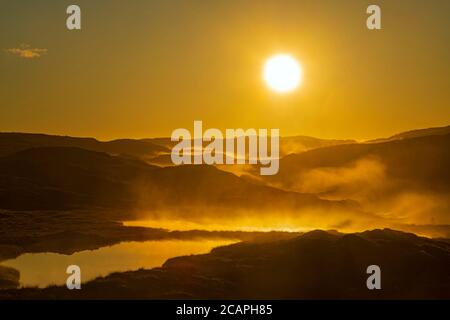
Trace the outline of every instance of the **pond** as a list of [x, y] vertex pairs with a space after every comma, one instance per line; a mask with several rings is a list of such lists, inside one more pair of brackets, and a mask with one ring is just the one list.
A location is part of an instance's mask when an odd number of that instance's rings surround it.
[[69, 265], [78, 265], [81, 269], [82, 283], [100, 276], [105, 276], [113, 272], [120, 272], [144, 268], [148, 269], [161, 266], [168, 258], [185, 255], [208, 253], [212, 248], [237, 242], [237, 240], [211, 240], [199, 239], [197, 240], [166, 240], [160, 241], [126, 242], [115, 245], [94, 250], [81, 251], [71, 255], [65, 255], [53, 253], [40, 253], [24, 254], [14, 259], [3, 261], [0, 265], [11, 267], [20, 272], [20, 283], [22, 287], [45, 287], [51, 285], [64, 285], [68, 276], [65, 271]]

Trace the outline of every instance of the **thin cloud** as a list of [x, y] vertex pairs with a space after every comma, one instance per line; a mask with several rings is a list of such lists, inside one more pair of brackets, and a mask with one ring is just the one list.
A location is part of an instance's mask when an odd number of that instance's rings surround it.
[[47, 53], [48, 49], [38, 48], [32, 48], [28, 45], [23, 44], [16, 48], [11, 48], [4, 50], [7, 52], [14, 55], [27, 59], [39, 58], [43, 55]]

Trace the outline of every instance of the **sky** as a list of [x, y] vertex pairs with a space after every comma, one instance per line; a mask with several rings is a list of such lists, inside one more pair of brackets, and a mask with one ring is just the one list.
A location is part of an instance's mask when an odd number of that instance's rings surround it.
[[[104, 139], [168, 136], [177, 128], [193, 129], [193, 120], [202, 120], [205, 128], [279, 128], [281, 135], [307, 135], [325, 138], [343, 138], [368, 139], [388, 136], [406, 130], [450, 124], [450, 20], [447, 16], [450, 11], [450, 0], [349, 1], [327, 0], [151, 0], [120, 1], [116, 0], [0, 0], [0, 131], [30, 132], [93, 137]], [[277, 53], [288, 53], [300, 62], [304, 75], [302, 86], [287, 94], [278, 94], [268, 89], [262, 78], [263, 65], [267, 59]], [[66, 8], [71, 4], [79, 4], [82, 15], [82, 31], [69, 31], [66, 27]], [[368, 4], [379, 4], [382, 14], [382, 30], [367, 30], [366, 25]]]

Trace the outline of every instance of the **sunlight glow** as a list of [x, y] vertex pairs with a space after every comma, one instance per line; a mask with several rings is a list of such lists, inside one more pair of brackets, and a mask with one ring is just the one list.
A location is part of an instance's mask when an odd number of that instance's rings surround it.
[[264, 80], [269, 87], [274, 91], [280, 93], [286, 93], [292, 91], [298, 87], [301, 83], [303, 74], [302, 69], [300, 65], [297, 60], [290, 55], [286, 54], [279, 54], [274, 56], [273, 56], [267, 60], [264, 66], [263, 75]]

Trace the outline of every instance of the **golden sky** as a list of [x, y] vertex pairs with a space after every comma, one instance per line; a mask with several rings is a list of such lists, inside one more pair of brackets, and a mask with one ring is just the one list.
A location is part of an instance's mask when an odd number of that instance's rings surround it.
[[[68, 31], [65, 26], [66, 8], [75, 1], [34, 0], [0, 0], [0, 130], [31, 132], [97, 137], [101, 139], [169, 136], [174, 129], [182, 127], [192, 130], [193, 120], [202, 120], [206, 128], [280, 128], [281, 135], [308, 135], [326, 138], [376, 138], [415, 128], [448, 125], [450, 121], [450, 20], [446, 17], [450, 11], [450, 0], [424, 1], [406, 0], [372, 1], [382, 8], [382, 31], [370, 31], [365, 27], [367, 1], [267, 0], [250, 1], [232, 0], [156, 0], [150, 1], [76, 0], [82, 11], [82, 31]], [[271, 55], [288, 52], [301, 62], [304, 74], [303, 85], [292, 93], [281, 95], [268, 90], [262, 79], [262, 65]]]

